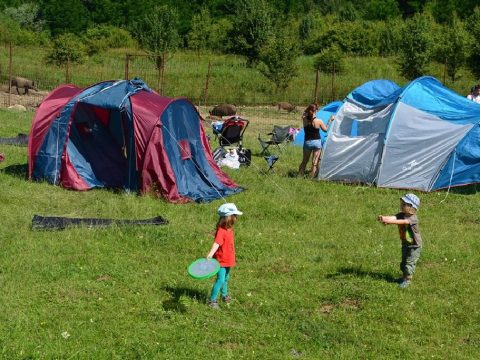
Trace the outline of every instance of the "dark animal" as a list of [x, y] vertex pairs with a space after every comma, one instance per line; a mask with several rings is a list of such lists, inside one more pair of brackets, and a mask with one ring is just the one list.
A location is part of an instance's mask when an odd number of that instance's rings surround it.
[[293, 111], [296, 111], [296, 106], [293, 105], [287, 102], [281, 102], [277, 104], [279, 112], [281, 110], [285, 110], [289, 113]]
[[229, 116], [236, 115], [236, 109], [235, 105], [229, 104], [224, 103], [216, 106], [210, 111], [209, 110], [210, 115], [223, 117], [221, 116]]
[[11, 87], [15, 86], [17, 90], [17, 92], [20, 96], [19, 88], [23, 88], [24, 90], [24, 95], [28, 94], [28, 91], [31, 89], [37, 91], [36, 82], [22, 77], [13, 77], [11, 81]]

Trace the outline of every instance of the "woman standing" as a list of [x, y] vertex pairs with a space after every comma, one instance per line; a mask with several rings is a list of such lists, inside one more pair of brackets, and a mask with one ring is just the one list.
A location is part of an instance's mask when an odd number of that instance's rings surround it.
[[320, 136], [319, 129], [327, 132], [329, 123], [333, 120], [333, 115], [325, 126], [322, 120], [316, 118], [317, 107], [316, 103], [308, 105], [303, 114], [303, 124], [305, 136], [303, 148], [303, 159], [299, 167], [298, 177], [303, 177], [305, 173], [305, 169], [313, 151], [311, 176], [313, 179], [317, 175], [318, 169], [318, 165], [320, 160], [322, 147], [322, 141]]

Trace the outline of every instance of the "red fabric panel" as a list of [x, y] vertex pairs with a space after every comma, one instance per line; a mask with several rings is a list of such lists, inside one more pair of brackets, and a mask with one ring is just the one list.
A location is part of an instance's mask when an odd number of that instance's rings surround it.
[[110, 111], [107, 109], [93, 106], [90, 108], [94, 110], [93, 111], [96, 117], [101, 123], [104, 127], [107, 127], [109, 123], [109, 119]]
[[175, 175], [170, 165], [163, 143], [163, 138], [161, 132], [160, 127], [156, 127], [150, 139], [150, 143], [144, 156], [144, 165], [141, 174], [142, 192], [148, 192], [153, 191], [158, 195], [163, 197], [172, 202], [186, 202], [190, 201], [189, 199], [181, 196], [178, 192]]
[[165, 152], [160, 125], [161, 127], [160, 117], [163, 111], [173, 99], [161, 97], [157, 94], [144, 91], [143, 90], [131, 97], [132, 109], [134, 123], [135, 141], [137, 161], [137, 167], [140, 173], [140, 188], [142, 192], [154, 191], [160, 196], [165, 197], [168, 201], [175, 202], [189, 202], [187, 198], [180, 196], [177, 189], [175, 176]]
[[52, 91], [42, 102], [37, 110], [33, 120], [29, 136], [28, 149], [28, 175], [31, 179], [36, 154], [37, 154], [52, 123], [60, 113], [67, 102], [83, 90], [72, 85], [63, 85]]
[[88, 184], [81, 177], [73, 166], [70, 160], [67, 151], [62, 158], [62, 162], [60, 174], [60, 185], [65, 188], [69, 189], [80, 190], [89, 190], [90, 188]]
[[179, 148], [180, 146], [181, 158], [182, 160], [186, 160], [191, 159], [191, 149], [188, 140], [179, 140], [178, 142]]

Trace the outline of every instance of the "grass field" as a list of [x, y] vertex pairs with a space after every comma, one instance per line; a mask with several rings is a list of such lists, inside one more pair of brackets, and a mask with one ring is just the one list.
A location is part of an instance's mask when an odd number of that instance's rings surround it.
[[[187, 276], [186, 266], [196, 258], [205, 256], [210, 248], [219, 200], [206, 204], [175, 205], [150, 197], [103, 190], [77, 192], [26, 180], [26, 148], [0, 144], [6, 159], [0, 166], [0, 359], [200, 359], [210, 357], [228, 359], [480, 359], [480, 223], [478, 186], [457, 191], [419, 194], [422, 201], [419, 215], [425, 246], [411, 287], [402, 291], [394, 281], [399, 275], [400, 248], [397, 229], [393, 226], [384, 227], [375, 221], [377, 214], [396, 214], [402, 191], [306, 180], [294, 178], [302, 151], [290, 145], [275, 166], [276, 172], [265, 174], [266, 164], [260, 156], [254, 156], [252, 167], [228, 171], [229, 175], [248, 190], [229, 198], [245, 213], [236, 226], [237, 267], [232, 271], [230, 290], [235, 302], [217, 312], [204, 305], [212, 284], [211, 280], [197, 281]], [[31, 231], [31, 220], [33, 215], [143, 219], [161, 215], [169, 220], [169, 225], [156, 227], [112, 227], [100, 229], [72, 228], [61, 231]], [[13, 137], [19, 132], [28, 132], [32, 114], [0, 110], [0, 137]], [[258, 153], [253, 131], [246, 144]]]
[[[238, 105], [271, 105], [281, 101], [288, 101], [300, 107], [304, 106], [314, 100], [316, 75], [313, 69], [314, 56], [302, 56], [297, 59], [298, 75], [293, 79], [285, 92], [277, 93], [272, 83], [263, 76], [258, 70], [246, 67], [245, 57], [229, 55], [198, 54], [191, 52], [179, 51], [172, 56], [166, 64], [163, 94], [167, 96], [186, 96], [196, 104], [205, 105], [205, 88], [209, 61], [211, 66], [207, 101], [209, 105], [226, 102]], [[388, 79], [396, 82], [401, 86], [408, 82], [398, 74], [397, 58], [393, 57], [353, 57], [345, 56], [344, 61], [344, 71], [336, 75], [332, 86], [331, 74], [321, 74], [319, 79], [318, 102], [324, 104], [334, 99], [342, 99], [356, 87], [367, 81], [375, 79]], [[25, 77], [36, 80], [41, 91], [48, 91], [66, 82], [66, 69], [46, 64], [45, 59], [48, 52], [43, 48], [32, 48], [14, 47], [12, 59], [12, 75]], [[85, 64], [71, 64], [69, 69], [70, 81], [78, 86], [85, 87], [104, 80], [120, 79], [125, 77], [125, 54], [138, 54], [139, 50], [127, 49], [116, 49], [90, 57]], [[152, 88], [156, 88], [158, 73], [150, 60], [146, 56], [131, 56], [129, 62], [129, 78], [140, 77]], [[458, 73], [458, 80], [454, 83], [446, 79], [445, 85], [465, 96], [476, 82], [472, 74], [464, 68]], [[0, 83], [5, 89], [9, 76], [9, 48], [0, 45]], [[443, 81], [444, 65], [432, 62], [427, 73]], [[39, 95], [39, 102], [43, 95]]]

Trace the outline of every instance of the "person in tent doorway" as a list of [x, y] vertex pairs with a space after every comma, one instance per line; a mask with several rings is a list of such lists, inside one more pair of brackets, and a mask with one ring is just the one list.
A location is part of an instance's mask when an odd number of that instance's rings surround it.
[[231, 269], [236, 265], [236, 261], [234, 241], [234, 227], [239, 215], [244, 214], [237, 209], [236, 205], [232, 203], [225, 203], [219, 207], [218, 211], [219, 219], [216, 226], [216, 232], [214, 241], [210, 250], [206, 257], [209, 259], [213, 257], [220, 263], [220, 269], [212, 289], [210, 298], [208, 302], [209, 306], [215, 309], [219, 309], [217, 299], [220, 292], [222, 299], [227, 304], [231, 302], [231, 298], [228, 293], [228, 285]]
[[319, 161], [320, 161], [322, 148], [322, 141], [320, 136], [319, 129], [327, 132], [329, 124], [334, 119], [333, 115], [329, 120], [326, 126], [322, 120], [316, 118], [316, 113], [318, 109], [317, 104], [309, 104], [305, 110], [302, 117], [305, 136], [303, 148], [303, 158], [299, 167], [298, 176], [303, 177], [305, 173], [306, 166], [313, 152], [312, 163], [311, 177], [315, 178], [317, 174]]
[[400, 200], [400, 210], [401, 212], [393, 216], [378, 215], [378, 220], [385, 225], [390, 224], [394, 224], [398, 226], [402, 247], [402, 258], [400, 266], [403, 276], [399, 285], [401, 288], [405, 288], [409, 286], [422, 250], [422, 240], [419, 228], [419, 221], [417, 215], [417, 211], [420, 204], [420, 199], [415, 195], [410, 193], [403, 196]]
[[480, 85], [474, 85], [476, 86], [472, 87], [470, 94], [468, 95], [467, 96], [468, 99], [473, 101], [477, 103], [480, 103]]

